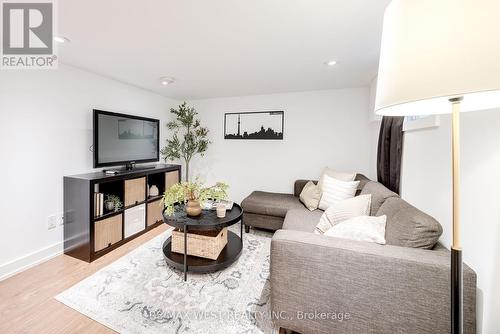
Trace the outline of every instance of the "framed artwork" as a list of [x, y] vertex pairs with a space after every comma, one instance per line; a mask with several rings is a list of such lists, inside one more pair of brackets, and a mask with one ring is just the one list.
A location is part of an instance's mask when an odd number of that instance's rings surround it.
[[273, 140], [283, 140], [284, 120], [284, 111], [263, 111], [259, 112], [247, 112], [225, 113], [224, 118], [224, 139], [248, 139], [252, 140], [256, 139]]
[[420, 130], [423, 129], [439, 127], [440, 123], [439, 116], [435, 115], [429, 115], [427, 116], [406, 116], [404, 120], [403, 127], [404, 132]]

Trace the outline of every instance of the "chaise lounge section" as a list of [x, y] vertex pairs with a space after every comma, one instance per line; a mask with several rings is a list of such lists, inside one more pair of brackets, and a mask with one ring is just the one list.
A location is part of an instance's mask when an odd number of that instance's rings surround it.
[[300, 202], [299, 197], [292, 194], [274, 193], [259, 191], [253, 191], [248, 197], [243, 200], [241, 205], [244, 211], [243, 216], [246, 232], [252, 227], [275, 231], [282, 227], [287, 212], [292, 209], [297, 209], [304, 208], [304, 205]]

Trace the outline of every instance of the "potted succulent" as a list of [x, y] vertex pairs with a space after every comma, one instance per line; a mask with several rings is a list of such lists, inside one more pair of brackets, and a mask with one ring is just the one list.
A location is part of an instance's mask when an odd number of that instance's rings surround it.
[[106, 199], [105, 204], [107, 210], [110, 211], [114, 211], [116, 212], [120, 210], [123, 206], [123, 205], [119, 197], [115, 195], [106, 195]]
[[196, 181], [194, 182], [184, 182], [178, 183], [169, 188], [164, 194], [163, 198], [163, 202], [165, 205], [167, 215], [173, 215], [174, 211], [174, 205], [177, 203], [185, 203], [185, 209], [188, 216], [197, 216], [201, 214], [202, 209], [200, 205], [209, 199], [217, 201], [220, 200], [225, 200], [228, 198], [227, 193], [229, 187], [226, 183], [219, 182], [210, 187], [206, 187], [200, 182]]

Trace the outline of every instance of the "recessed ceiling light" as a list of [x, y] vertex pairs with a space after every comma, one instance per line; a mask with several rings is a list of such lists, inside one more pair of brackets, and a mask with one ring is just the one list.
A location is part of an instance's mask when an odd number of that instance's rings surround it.
[[163, 77], [160, 79], [160, 83], [165, 86], [170, 84], [174, 83], [175, 79], [171, 77]]
[[67, 38], [62, 36], [54, 36], [54, 41], [55, 41], [62, 44], [64, 43], [68, 43], [71, 41]]
[[332, 66], [336, 65], [338, 63], [334, 60], [330, 60], [330, 61], [325, 62], [325, 65]]

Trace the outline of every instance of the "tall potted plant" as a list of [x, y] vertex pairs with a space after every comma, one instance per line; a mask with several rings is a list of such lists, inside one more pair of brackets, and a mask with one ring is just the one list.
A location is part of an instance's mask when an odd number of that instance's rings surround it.
[[176, 116], [175, 120], [171, 121], [167, 124], [167, 128], [174, 131], [171, 139], [167, 139], [166, 146], [160, 151], [166, 163], [167, 159], [183, 159], [185, 163], [185, 180], [189, 182], [189, 168], [190, 162], [194, 155], [199, 154], [203, 156], [207, 149], [210, 142], [207, 137], [209, 131], [206, 127], [202, 127], [200, 121], [197, 117], [198, 114], [193, 107], [189, 107], [185, 101], [183, 104], [179, 105], [177, 110], [173, 108], [169, 111]]

